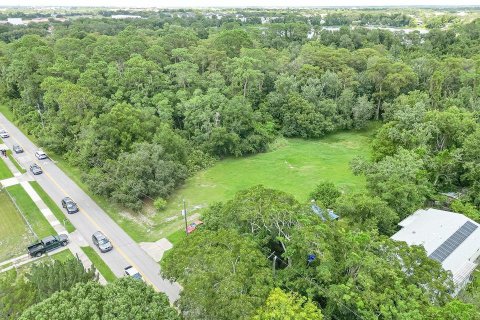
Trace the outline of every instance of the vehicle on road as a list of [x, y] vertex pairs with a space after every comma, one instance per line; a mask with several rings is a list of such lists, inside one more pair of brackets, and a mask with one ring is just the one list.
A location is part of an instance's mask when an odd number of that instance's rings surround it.
[[66, 245], [69, 243], [68, 236], [64, 234], [61, 234], [56, 236], [49, 236], [27, 247], [30, 256], [35, 257], [39, 257], [47, 252]]
[[130, 276], [137, 280], [139, 280], [143, 281], [143, 277], [142, 276], [135, 268], [131, 266], [128, 266], [124, 268], [124, 271], [126, 276]]
[[9, 134], [6, 130], [2, 129], [0, 131], [0, 137], [3, 138], [8, 138], [9, 136]]
[[35, 155], [37, 158], [37, 159], [41, 160], [46, 159], [49, 157], [41, 150], [37, 150], [35, 153]]
[[13, 151], [18, 154], [19, 153], [23, 153], [24, 151], [22, 147], [16, 144], [14, 144], [12, 148]]
[[97, 231], [92, 235], [92, 239], [93, 243], [97, 246], [102, 253], [108, 252], [109, 251], [113, 249], [113, 247], [109, 240], [101, 231]]
[[77, 205], [70, 197], [66, 197], [61, 200], [62, 207], [66, 209], [68, 214], [72, 214], [78, 212], [79, 210]]
[[35, 164], [30, 165], [30, 170], [34, 175], [38, 175], [43, 173], [42, 169], [41, 168], [41, 167], [34, 163]]

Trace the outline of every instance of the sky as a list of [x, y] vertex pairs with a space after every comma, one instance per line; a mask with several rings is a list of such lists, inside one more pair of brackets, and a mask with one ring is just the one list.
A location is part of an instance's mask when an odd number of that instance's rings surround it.
[[323, 0], [166, 0], [67, 0], [0, 0], [0, 6], [93, 6], [98, 7], [102, 6], [111, 7], [146, 7], [175, 8], [182, 7], [187, 8], [210, 7], [308, 7], [317, 6], [321, 7], [326, 6], [407, 6], [430, 5], [473, 5], [480, 6], [480, 0], [459, 0], [455, 1], [449, 0], [384, 0], [380, 1], [370, 0], [331, 0], [327, 1]]

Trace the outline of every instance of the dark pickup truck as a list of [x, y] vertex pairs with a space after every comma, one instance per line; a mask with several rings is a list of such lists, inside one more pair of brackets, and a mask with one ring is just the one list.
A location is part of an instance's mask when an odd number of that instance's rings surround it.
[[61, 234], [57, 236], [49, 236], [43, 239], [37, 243], [31, 245], [27, 248], [30, 256], [35, 257], [39, 257], [43, 254], [47, 252], [55, 249], [61, 246], [67, 245], [69, 241], [67, 235]]

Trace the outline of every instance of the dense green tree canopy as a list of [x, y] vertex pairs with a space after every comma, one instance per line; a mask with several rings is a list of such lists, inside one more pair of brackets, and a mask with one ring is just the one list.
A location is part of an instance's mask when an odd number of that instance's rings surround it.
[[271, 271], [265, 258], [252, 240], [242, 237], [236, 232], [232, 230], [226, 230], [215, 232], [209, 231], [197, 232], [188, 237], [180, 244], [167, 252], [162, 260], [162, 273], [170, 279], [182, 282], [183, 290], [178, 305], [185, 319], [250, 319], [256, 309], [262, 305], [268, 295], [273, 283]]
[[129, 277], [124, 277], [104, 286], [92, 281], [86, 283], [78, 284], [70, 290], [57, 292], [47, 299], [38, 304], [31, 307], [25, 311], [19, 319], [25, 320], [30, 319], [46, 320], [49, 319], [54, 320], [58, 319], [71, 320], [110, 319], [175, 320], [179, 319], [177, 312], [170, 306], [166, 295], [160, 293], [156, 293], [153, 289], [142, 282]]

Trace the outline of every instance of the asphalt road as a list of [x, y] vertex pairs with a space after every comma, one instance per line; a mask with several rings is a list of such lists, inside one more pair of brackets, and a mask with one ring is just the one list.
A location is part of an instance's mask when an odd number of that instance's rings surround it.
[[[34, 154], [38, 148], [13, 124], [0, 112], [0, 129], [5, 129], [11, 134], [9, 138], [4, 139], [4, 143], [11, 149], [14, 143], [23, 147], [24, 153], [14, 155], [22, 166], [26, 169], [34, 162], [42, 167], [44, 174], [34, 176], [29, 172], [52, 199], [56, 201], [57, 205], [65, 212], [60, 203], [61, 199], [67, 196], [71, 197], [78, 205], [80, 210], [78, 213], [68, 215], [69, 219], [79, 233], [98, 253], [115, 274], [120, 277], [124, 274], [124, 267], [130, 265], [136, 268], [142, 275], [144, 279], [158, 291], [163, 292], [169, 297], [171, 303], [178, 299], [181, 288], [177, 283], [173, 283], [161, 277], [159, 264], [155, 261], [124, 231], [74, 182], [50, 160], [38, 160]], [[91, 235], [98, 230], [102, 231], [112, 242], [114, 249], [106, 253], [102, 253], [92, 244]]]

